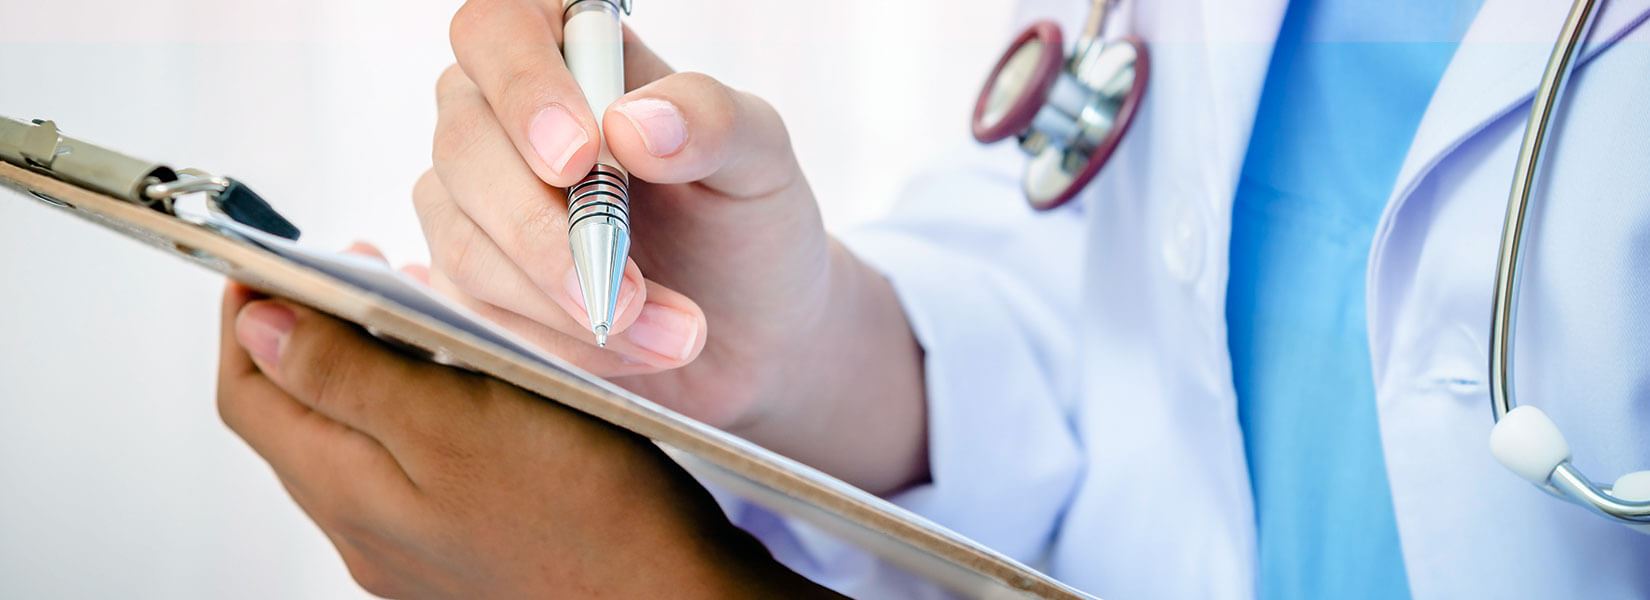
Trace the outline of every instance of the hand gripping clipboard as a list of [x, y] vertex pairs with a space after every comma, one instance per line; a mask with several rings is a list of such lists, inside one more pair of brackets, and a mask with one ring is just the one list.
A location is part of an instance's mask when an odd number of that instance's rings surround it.
[[567, 364], [381, 266], [358, 257], [308, 250], [294, 243], [299, 231], [238, 181], [133, 158], [62, 134], [51, 121], [20, 122], [0, 116], [0, 185], [19, 192], [18, 198], [71, 214], [276, 296], [285, 297], [363, 326], [381, 338], [422, 350], [436, 360], [484, 373], [652, 439], [694, 475], [781, 514], [805, 521], [965, 596], [984, 598], [1089, 598], [1081, 592], [901, 508], [804, 465], [686, 417]]

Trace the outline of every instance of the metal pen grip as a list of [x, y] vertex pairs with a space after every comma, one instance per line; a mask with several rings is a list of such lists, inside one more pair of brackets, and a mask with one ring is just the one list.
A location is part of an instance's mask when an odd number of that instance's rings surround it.
[[585, 221], [595, 220], [615, 225], [627, 232], [629, 231], [629, 205], [628, 174], [621, 168], [598, 162], [586, 177], [568, 190], [569, 233]]

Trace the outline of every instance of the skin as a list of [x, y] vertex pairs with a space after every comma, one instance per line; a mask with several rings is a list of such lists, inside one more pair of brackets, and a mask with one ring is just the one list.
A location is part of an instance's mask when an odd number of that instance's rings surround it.
[[833, 597], [829, 593], [779, 566], [755, 540], [726, 521], [712, 497], [648, 441], [493, 379], [419, 361], [385, 348], [353, 326], [288, 301], [264, 298], [233, 282], [224, 293], [218, 403], [223, 421], [268, 461], [291, 496], [334, 544], [353, 577], [371, 594], [397, 598], [611, 597]]
[[[577, 182], [592, 167], [599, 149], [596, 119], [558, 54], [561, 0], [470, 0], [454, 16], [450, 37], [458, 61], [438, 82], [439, 114], [431, 170], [415, 187], [415, 204], [429, 245], [432, 286], [577, 365], [693, 417], [800, 460], [874, 493], [890, 493], [927, 478], [921, 351], [890, 284], [829, 237], [780, 117], [766, 102], [698, 73], [675, 73], [631, 34], [625, 48], [628, 93], [613, 104], [601, 120], [613, 156], [632, 173], [632, 256], [621, 291], [615, 333], [607, 349], [596, 348], [572, 274], [563, 188]], [[570, 111], [588, 142], [571, 150], [535, 147], [534, 125], [547, 106]], [[691, 326], [671, 347], [688, 349], [674, 356], [635, 344], [638, 330], [661, 314], [687, 315]], [[666, 106], [677, 115], [681, 142], [670, 148], [656, 142], [664, 128], [644, 117]], [[560, 171], [552, 162], [570, 156]]]
[[[780, 118], [767, 103], [701, 74], [674, 72], [626, 32], [627, 94], [601, 117], [611, 152], [632, 174], [632, 227], [636, 235], [611, 344], [596, 348], [571, 273], [564, 188], [587, 173], [598, 153], [597, 123], [558, 53], [560, 0], [470, 0], [455, 15], [450, 33], [458, 64], [440, 76], [433, 167], [415, 187], [414, 200], [433, 262], [410, 270], [432, 287], [576, 364], [684, 413], [807, 463], [874, 493], [891, 493], [927, 479], [921, 352], [889, 283], [827, 235]], [[384, 597], [810, 597], [829, 593], [777, 565], [756, 542], [729, 524], [702, 488], [645, 440], [490, 379], [403, 357], [336, 320], [284, 300], [264, 299], [233, 283], [225, 294], [218, 399], [223, 420], [269, 462], [290, 494], [331, 539], [358, 583]], [[570, 115], [552, 138], [586, 141], [544, 151], [543, 114]]]

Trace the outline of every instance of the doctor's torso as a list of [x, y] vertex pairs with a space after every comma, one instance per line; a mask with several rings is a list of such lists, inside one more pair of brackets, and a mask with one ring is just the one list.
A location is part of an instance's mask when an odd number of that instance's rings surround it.
[[[1083, 463], [1069, 486], [1049, 486], [1068, 494], [1042, 566], [1065, 581], [1103, 597], [1247, 597], [1254, 588], [1255, 519], [1227, 347], [1225, 303], [1232, 201], [1284, 2], [1126, 2], [1117, 30], [1144, 36], [1152, 52], [1153, 76], [1140, 117], [1110, 163], [1065, 217], [1039, 216], [1052, 233], [1080, 221], [1082, 249], [1034, 241], [998, 254], [1046, 297], [1028, 328], [1044, 327], [1043, 318], [1068, 318], [1072, 339], [1054, 339], [1040, 364]], [[1548, 497], [1496, 465], [1488, 450], [1487, 327], [1497, 244], [1517, 146], [1534, 88], [1568, 3], [1486, 1], [1452, 59], [1423, 118], [1375, 235], [1367, 277], [1367, 323], [1379, 424], [1406, 571], [1414, 598], [1591, 596], [1629, 598], [1650, 596], [1650, 539]], [[1650, 220], [1650, 29], [1642, 25], [1650, 2], [1606, 2], [1583, 64], [1569, 89], [1540, 185], [1521, 302], [1517, 360], [1520, 399], [1546, 409], [1570, 437], [1579, 466], [1603, 479], [1650, 465]], [[977, 202], [1020, 203], [1016, 180], [1023, 159], [1008, 148], [983, 150], [973, 184], [919, 185], [920, 195], [970, 194]], [[1021, 19], [1054, 18], [1075, 32], [1088, 2], [1029, 2]]]

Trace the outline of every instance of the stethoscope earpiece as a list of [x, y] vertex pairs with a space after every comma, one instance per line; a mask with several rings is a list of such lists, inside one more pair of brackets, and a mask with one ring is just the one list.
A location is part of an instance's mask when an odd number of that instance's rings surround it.
[[1505, 467], [1520, 477], [1538, 486], [1547, 486], [1553, 472], [1571, 457], [1569, 445], [1559, 429], [1543, 411], [1533, 406], [1520, 406], [1505, 414], [1492, 428], [1490, 442], [1492, 455]]
[[1650, 532], [1650, 470], [1627, 473], [1607, 487], [1590, 482], [1571, 462], [1571, 450], [1559, 428], [1544, 412], [1535, 406], [1520, 405], [1501, 415], [1491, 430], [1490, 441], [1491, 453], [1505, 468], [1550, 494], [1565, 499], [1641, 530]]
[[1064, 52], [1064, 40], [1060, 28], [1051, 21], [1037, 21], [1016, 36], [987, 79], [974, 107], [971, 126], [974, 138], [986, 144], [1017, 136], [1020, 148], [1030, 156], [1023, 179], [1023, 190], [1033, 209], [1048, 210], [1068, 202], [1092, 180], [1105, 165], [1133, 121], [1149, 79], [1149, 62], [1145, 44], [1133, 36], [1105, 42], [1096, 37], [1079, 40], [1077, 52], [1068, 58]]

